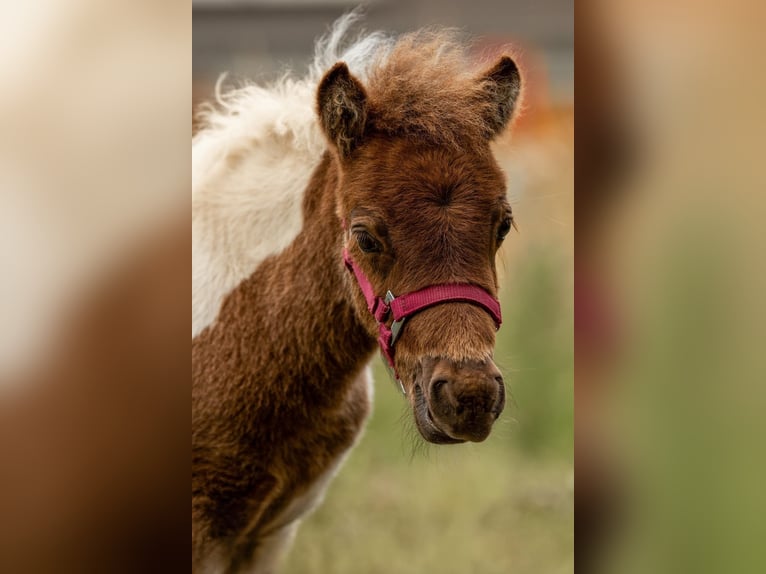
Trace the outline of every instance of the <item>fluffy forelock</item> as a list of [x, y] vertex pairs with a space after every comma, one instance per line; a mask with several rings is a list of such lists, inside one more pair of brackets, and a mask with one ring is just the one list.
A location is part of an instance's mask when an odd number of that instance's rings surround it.
[[487, 98], [487, 86], [481, 79], [481, 68], [469, 57], [465, 44], [461, 41], [457, 32], [452, 30], [422, 30], [401, 36], [378, 59], [368, 70], [365, 84], [368, 94], [370, 128], [376, 132], [394, 136], [401, 135], [418, 137], [440, 144], [458, 147], [488, 139], [492, 133], [486, 121], [492, 104]]

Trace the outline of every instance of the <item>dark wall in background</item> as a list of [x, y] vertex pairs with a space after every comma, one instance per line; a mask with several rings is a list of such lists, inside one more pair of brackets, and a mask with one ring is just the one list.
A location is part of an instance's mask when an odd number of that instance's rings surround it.
[[[353, 2], [333, 1], [286, 1], [242, 0], [235, 2], [228, 0], [201, 0], [194, 3], [193, 22], [193, 71], [197, 88], [209, 86], [223, 72], [255, 79], [269, 78], [289, 66], [300, 73], [312, 54], [314, 41], [324, 32], [333, 20], [355, 6]], [[460, 27], [473, 36], [492, 42], [516, 42], [522, 50], [533, 50], [544, 59], [552, 96], [556, 99], [571, 100], [573, 89], [573, 54], [574, 22], [572, 0], [481, 0], [459, 1], [421, 0], [379, 0], [366, 5], [365, 29], [401, 32], [431, 25]]]

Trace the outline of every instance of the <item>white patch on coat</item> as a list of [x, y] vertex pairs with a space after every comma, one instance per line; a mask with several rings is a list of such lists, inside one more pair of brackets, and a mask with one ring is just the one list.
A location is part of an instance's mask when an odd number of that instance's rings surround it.
[[311, 175], [327, 146], [315, 112], [315, 97], [317, 85], [325, 71], [338, 61], [345, 61], [356, 76], [364, 81], [369, 65], [383, 58], [392, 44], [392, 39], [378, 33], [361, 37], [344, 48], [348, 30], [358, 19], [358, 13], [352, 13], [337, 21], [329, 33], [317, 43], [315, 58], [307, 77], [300, 79], [285, 77], [270, 86], [248, 85], [218, 96], [219, 108], [203, 114], [205, 127], [193, 138], [192, 146], [192, 339], [216, 319], [224, 296], [254, 272], [263, 260], [282, 251], [293, 241], [302, 228], [302, 199]]
[[281, 251], [291, 243], [302, 227], [302, 202], [304, 191], [325, 147], [313, 108], [314, 88], [306, 83], [282, 83], [279, 90], [252, 86], [241, 89], [227, 96], [227, 115], [220, 113], [209, 119], [210, 127], [195, 137], [192, 149], [192, 338], [215, 319], [224, 296], [253, 273], [264, 259]]

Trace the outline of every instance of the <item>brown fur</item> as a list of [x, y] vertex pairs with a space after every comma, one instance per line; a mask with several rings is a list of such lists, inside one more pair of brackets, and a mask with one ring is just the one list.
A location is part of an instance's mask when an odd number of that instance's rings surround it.
[[[499, 245], [497, 229], [510, 210], [505, 200], [504, 178], [489, 151], [489, 141], [508, 121], [514, 102], [505, 100], [518, 93], [518, 71], [503, 59], [482, 76], [469, 71], [453, 46], [439, 43], [439, 36], [407, 36], [362, 86], [341, 63], [332, 68], [320, 83], [316, 108], [331, 146], [313, 176], [304, 198], [304, 229], [286, 251], [268, 259], [226, 298], [216, 321], [193, 340], [192, 522], [193, 561], [197, 569], [213, 551], [221, 555], [226, 572], [235, 572], [259, 559], [259, 542], [273, 531], [286, 507], [312, 485], [354, 441], [369, 410], [366, 392], [357, 376], [375, 351], [377, 331], [357, 284], [342, 264], [342, 249], [346, 245], [380, 294], [389, 288], [398, 294], [436, 283], [457, 281], [478, 284], [494, 294], [498, 289], [493, 257]], [[420, 427], [431, 397], [430, 382], [422, 380], [425, 358], [445, 358], [450, 364], [453, 388], [437, 401], [447, 418], [463, 407], [454, 401], [481, 392], [494, 420], [503, 406], [491, 359], [495, 326], [487, 312], [469, 304], [451, 303], [430, 308], [410, 320], [397, 346], [397, 363]], [[423, 426], [423, 436], [436, 443], [483, 439], [490, 430], [483, 422], [481, 429], [451, 436]], [[356, 229], [365, 228], [383, 247], [382, 253], [364, 254], [356, 243]], [[349, 232], [343, 232], [341, 220], [348, 222]]]

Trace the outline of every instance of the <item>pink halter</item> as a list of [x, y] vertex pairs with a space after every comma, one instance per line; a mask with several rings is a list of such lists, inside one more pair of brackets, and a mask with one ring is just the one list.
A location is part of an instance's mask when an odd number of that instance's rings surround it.
[[[369, 280], [350, 255], [344, 248], [344, 262], [348, 270], [353, 273], [364, 295], [369, 310], [378, 324], [379, 334], [378, 342], [383, 355], [395, 373], [394, 358], [394, 345], [407, 318], [431, 306], [447, 302], [466, 302], [480, 306], [490, 314], [499, 330], [502, 321], [500, 303], [482, 287], [469, 284], [441, 284], [428, 286], [416, 291], [397, 296], [388, 291], [384, 297], [376, 296]], [[393, 320], [390, 328], [385, 324], [390, 313]]]

